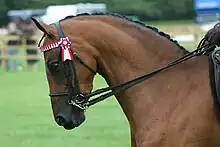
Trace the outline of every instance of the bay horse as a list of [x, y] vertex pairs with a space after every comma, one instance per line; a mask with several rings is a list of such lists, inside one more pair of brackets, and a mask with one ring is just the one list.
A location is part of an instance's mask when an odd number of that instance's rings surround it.
[[[155, 28], [142, 23], [133, 21], [123, 16], [115, 14], [110, 14], [96, 13], [94, 14], [85, 14], [74, 16], [69, 16], [56, 23], [49, 25], [32, 18], [36, 25], [44, 34], [41, 40], [44, 38], [43, 44], [40, 48], [44, 55], [46, 73], [49, 86], [52, 107], [54, 118], [57, 124], [69, 130], [79, 126], [84, 122], [85, 118], [84, 113], [90, 97], [110, 89], [108, 88], [99, 89], [95, 94], [92, 91], [94, 78], [96, 73], [102, 75], [110, 87], [113, 92], [93, 102], [93, 104], [104, 99], [109, 96], [115, 95], [123, 111], [126, 116], [130, 126], [131, 146], [134, 147], [220, 147], [220, 128], [218, 116], [220, 108], [210, 82], [211, 78], [209, 70], [209, 57], [205, 55], [201, 55], [191, 58], [173, 66], [166, 70], [160, 71], [153, 75], [148, 79], [132, 85], [127, 82], [142, 76], [162, 66], [172, 65], [169, 63], [190, 53], [168, 35]], [[126, 83], [129, 87], [125, 88]]]

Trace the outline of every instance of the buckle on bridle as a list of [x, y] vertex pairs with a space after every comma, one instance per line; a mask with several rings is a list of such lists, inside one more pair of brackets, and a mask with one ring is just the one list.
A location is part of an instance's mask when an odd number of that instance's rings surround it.
[[79, 94], [77, 95], [76, 95], [75, 99], [68, 100], [68, 104], [72, 105], [79, 108], [80, 109], [84, 111], [86, 111], [86, 110], [88, 107], [88, 102], [85, 102], [86, 100], [84, 95], [83, 94]]
[[82, 104], [85, 100], [85, 96], [81, 93], [75, 96], [75, 102], [78, 104]]

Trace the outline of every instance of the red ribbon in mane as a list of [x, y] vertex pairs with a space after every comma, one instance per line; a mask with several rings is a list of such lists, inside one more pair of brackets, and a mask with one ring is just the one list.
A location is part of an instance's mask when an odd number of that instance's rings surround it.
[[42, 46], [40, 48], [41, 51], [43, 52], [59, 47], [61, 48], [61, 56], [62, 62], [63, 62], [67, 60], [73, 60], [73, 55], [71, 49], [71, 43], [69, 39], [67, 38], [69, 37], [64, 37], [66, 38], [61, 38], [60, 41], [53, 42]]

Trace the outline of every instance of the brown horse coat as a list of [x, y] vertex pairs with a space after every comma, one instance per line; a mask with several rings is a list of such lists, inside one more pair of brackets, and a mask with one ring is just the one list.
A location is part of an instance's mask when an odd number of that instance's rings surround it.
[[[220, 147], [220, 127], [216, 115], [213, 103], [213, 99], [209, 82], [209, 65], [207, 56], [199, 56], [184, 62], [158, 74], [152, 78], [137, 85], [120, 94], [115, 95], [124, 112], [130, 124], [131, 138], [131, 143], [132, 147]], [[141, 24], [132, 22], [117, 16], [107, 15], [81, 15], [61, 21], [61, 26], [65, 35], [69, 37], [72, 43], [72, 48], [90, 67], [94, 69], [104, 77], [109, 85], [114, 85], [128, 81], [169, 63], [173, 60], [186, 54], [187, 51], [170, 39], [167, 35], [152, 28]], [[92, 88], [93, 75], [84, 67], [76, 63], [76, 69], [81, 91], [86, 92], [90, 92]], [[52, 36], [46, 38], [45, 43], [53, 40], [57, 40], [57, 31], [55, 27], [51, 25], [42, 24], [43, 28]], [[58, 77], [52, 78], [50, 73], [47, 73], [50, 91], [62, 91], [63, 87], [55, 82]], [[45, 61], [53, 60], [57, 58], [57, 50], [53, 50], [45, 53]]]

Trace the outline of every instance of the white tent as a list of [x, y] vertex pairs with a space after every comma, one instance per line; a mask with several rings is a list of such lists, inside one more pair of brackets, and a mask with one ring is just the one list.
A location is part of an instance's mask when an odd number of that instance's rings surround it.
[[48, 6], [47, 10], [46, 8], [46, 13], [45, 15], [41, 17], [41, 20], [46, 23], [49, 24], [59, 21], [61, 19], [65, 18], [67, 16], [71, 15], [75, 15], [83, 13], [103, 12], [107, 11], [106, 10], [106, 4], [100, 3], [95, 3], [97, 4], [91, 3], [77, 3], [79, 4], [67, 5], [54, 5]]
[[46, 23], [49, 24], [53, 23], [59, 20], [64, 18], [65, 17], [69, 15], [75, 15], [77, 10], [77, 9], [76, 5], [59, 5], [55, 6], [49, 6], [46, 11], [46, 14], [45, 15], [41, 17], [41, 20]]

